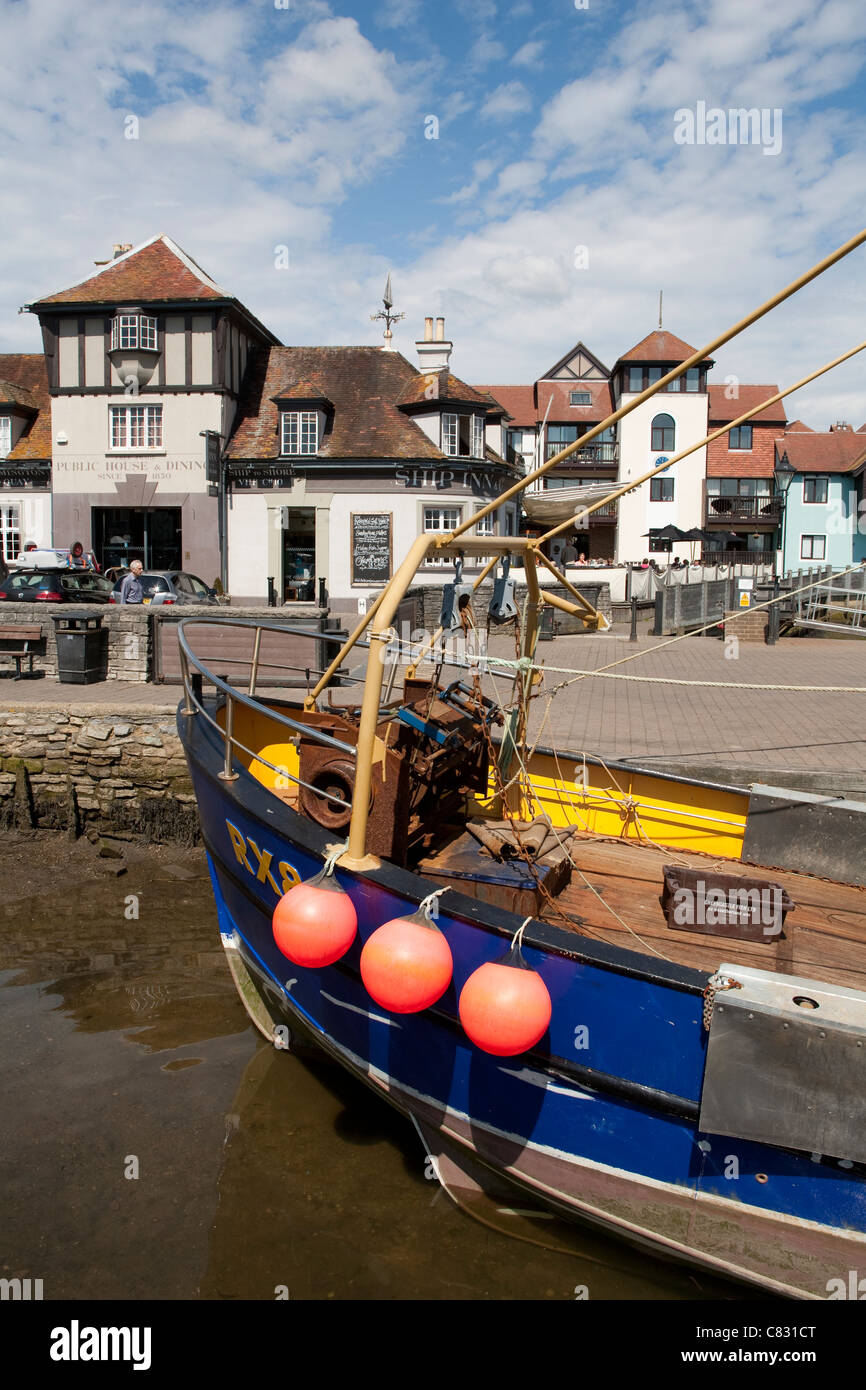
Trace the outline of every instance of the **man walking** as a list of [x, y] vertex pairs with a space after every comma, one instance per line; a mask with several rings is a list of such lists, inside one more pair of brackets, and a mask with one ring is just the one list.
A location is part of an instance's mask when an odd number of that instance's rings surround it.
[[142, 562], [136, 559], [132, 561], [129, 572], [122, 581], [119, 600], [121, 604], [141, 604], [143, 600], [143, 589], [140, 579], [143, 569]]

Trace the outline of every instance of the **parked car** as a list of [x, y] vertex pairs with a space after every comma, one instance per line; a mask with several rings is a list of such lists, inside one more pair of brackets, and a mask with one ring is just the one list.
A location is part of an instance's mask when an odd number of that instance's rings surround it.
[[61, 568], [75, 568], [99, 572], [100, 567], [93, 552], [80, 551], [75, 557], [70, 548], [58, 547], [42, 547], [20, 552], [13, 563], [19, 568], [32, 568], [45, 569], [54, 567]]
[[7, 600], [26, 602], [63, 602], [108, 604], [111, 600], [112, 586], [109, 580], [91, 570], [50, 568], [18, 569], [10, 573], [0, 585], [0, 601]]
[[[191, 573], [180, 571], [149, 571], [141, 574], [140, 579], [144, 595], [143, 602], [152, 605], [183, 604], [205, 604], [218, 605], [218, 600], [214, 591], [199, 578]], [[122, 580], [117, 580], [109, 602], [119, 603], [121, 590]]]

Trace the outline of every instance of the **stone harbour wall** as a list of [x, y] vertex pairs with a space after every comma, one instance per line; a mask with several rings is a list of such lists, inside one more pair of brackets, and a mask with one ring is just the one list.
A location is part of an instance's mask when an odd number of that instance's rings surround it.
[[99, 707], [41, 705], [0, 710], [0, 827], [60, 829], [74, 836], [91, 829], [103, 833], [118, 832], [121, 836], [195, 844], [199, 838], [198, 818], [192, 788], [172, 709], [107, 713]]

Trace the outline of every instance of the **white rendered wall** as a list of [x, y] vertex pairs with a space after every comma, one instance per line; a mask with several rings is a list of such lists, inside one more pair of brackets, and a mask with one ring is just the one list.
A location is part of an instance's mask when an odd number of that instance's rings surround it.
[[[664, 454], [671, 457], [707, 434], [708, 398], [706, 394], [661, 392], [619, 421], [620, 461], [620, 483], [629, 482], [651, 468], [656, 458]], [[703, 485], [706, 469], [704, 446], [659, 476], [674, 479], [674, 502], [650, 501], [650, 482], [621, 498], [618, 504], [617, 561], [639, 560], [650, 553], [647, 531], [673, 524], [685, 530], [702, 525]], [[658, 414], [669, 414], [675, 421], [675, 445], [674, 449], [656, 450], [651, 449], [651, 421]], [[689, 558], [693, 549], [689, 542], [674, 545], [671, 553], [673, 557]], [[623, 393], [622, 404], [628, 404], [635, 394]]]

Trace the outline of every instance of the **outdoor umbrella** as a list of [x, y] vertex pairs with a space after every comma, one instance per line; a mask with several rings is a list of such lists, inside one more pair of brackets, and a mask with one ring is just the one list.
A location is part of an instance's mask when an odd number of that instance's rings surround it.
[[695, 555], [695, 543], [699, 541], [703, 543], [707, 543], [707, 533], [698, 527], [694, 527], [683, 533], [683, 539], [692, 543], [691, 554], [691, 562], [694, 563]]
[[675, 542], [679, 542], [686, 539], [686, 534], [679, 528], [674, 525], [668, 525], [662, 528], [656, 528], [652, 529], [647, 533], [642, 533], [645, 537], [649, 536], [657, 539], [668, 540]]

